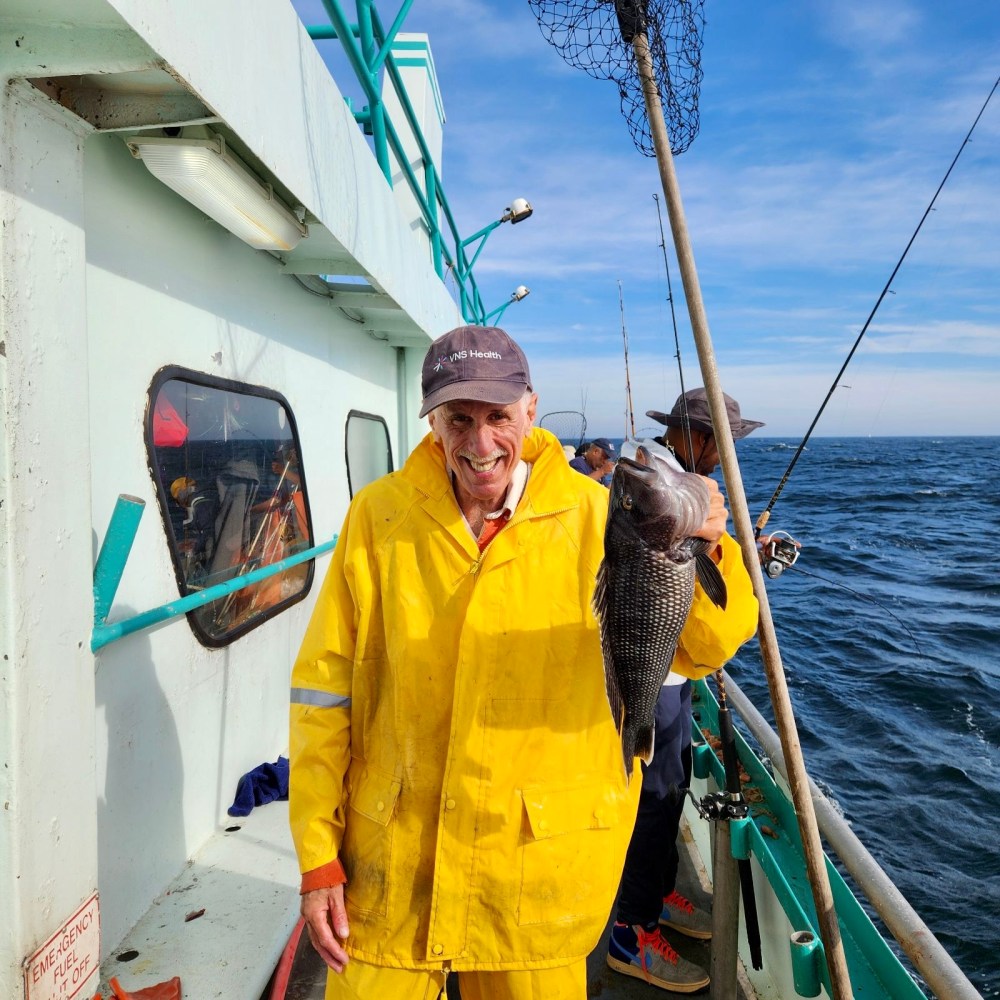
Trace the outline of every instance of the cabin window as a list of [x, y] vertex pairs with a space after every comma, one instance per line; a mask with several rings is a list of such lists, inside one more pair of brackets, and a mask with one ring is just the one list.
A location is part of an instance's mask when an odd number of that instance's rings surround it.
[[[159, 372], [150, 389], [147, 419], [147, 446], [180, 590], [183, 596], [224, 583], [308, 549], [314, 544], [306, 489], [294, 419], [285, 398], [265, 389], [172, 368]], [[304, 597], [312, 582], [313, 562], [309, 560], [190, 612], [188, 618], [199, 641], [208, 646], [223, 646]]]
[[392, 453], [388, 427], [384, 419], [379, 416], [351, 409], [348, 415], [346, 426], [345, 445], [349, 493], [351, 497], [364, 486], [387, 473], [393, 471]]

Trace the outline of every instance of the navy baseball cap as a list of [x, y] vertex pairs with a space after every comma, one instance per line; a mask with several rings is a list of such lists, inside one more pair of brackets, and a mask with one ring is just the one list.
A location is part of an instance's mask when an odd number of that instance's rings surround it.
[[591, 441], [591, 446], [596, 446], [601, 448], [609, 458], [615, 458], [617, 454], [615, 446], [608, 438], [598, 438]]

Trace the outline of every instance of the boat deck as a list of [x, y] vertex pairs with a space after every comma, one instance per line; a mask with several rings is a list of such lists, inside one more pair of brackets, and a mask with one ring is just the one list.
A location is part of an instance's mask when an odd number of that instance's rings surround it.
[[[588, 997], [599, 997], [603, 1000], [649, 1000], [656, 996], [679, 996], [683, 994], [660, 990], [639, 979], [629, 977], [611, 970], [606, 964], [607, 941], [613, 919], [612, 913], [601, 942], [587, 959]], [[291, 980], [284, 1000], [323, 1000], [327, 969], [309, 944], [307, 935], [303, 934], [297, 951]], [[710, 907], [710, 897], [703, 887], [703, 879], [699, 874], [693, 844], [685, 837], [688, 850], [681, 850], [681, 864], [678, 879], [678, 888], [686, 896], [703, 907]], [[708, 970], [710, 958], [710, 942], [695, 940], [668, 929], [665, 936], [682, 956]], [[738, 1000], [754, 1000], [754, 994], [741, 975], [737, 993]], [[461, 1000], [456, 980], [453, 976], [449, 981], [448, 1000]], [[260, 1000], [271, 1000], [266, 991]], [[707, 988], [700, 995], [707, 996]]]

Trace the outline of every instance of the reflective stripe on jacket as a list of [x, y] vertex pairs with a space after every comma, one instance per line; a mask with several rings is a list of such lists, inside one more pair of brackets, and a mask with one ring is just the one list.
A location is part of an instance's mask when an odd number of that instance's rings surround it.
[[612, 906], [634, 818], [640, 782], [626, 786], [619, 739], [611, 719], [591, 595], [602, 554], [608, 490], [572, 470], [554, 436], [536, 428], [526, 440], [522, 458], [533, 465], [523, 498], [511, 519], [481, 554], [453, 496], [442, 450], [428, 434], [401, 469], [361, 490], [352, 503], [292, 675], [290, 811], [293, 836], [304, 873], [341, 859], [348, 875], [349, 954], [387, 966], [504, 969], [554, 966], [583, 957], [596, 946]]

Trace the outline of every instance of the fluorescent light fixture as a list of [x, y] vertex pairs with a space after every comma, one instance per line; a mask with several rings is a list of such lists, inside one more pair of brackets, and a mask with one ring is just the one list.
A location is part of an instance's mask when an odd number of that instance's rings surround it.
[[212, 138], [166, 138], [137, 136], [126, 140], [132, 155], [141, 160], [153, 175], [243, 241], [258, 250], [291, 251], [308, 232], [307, 228], [276, 198], [270, 185], [264, 184], [228, 149], [222, 136], [216, 135]]

